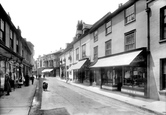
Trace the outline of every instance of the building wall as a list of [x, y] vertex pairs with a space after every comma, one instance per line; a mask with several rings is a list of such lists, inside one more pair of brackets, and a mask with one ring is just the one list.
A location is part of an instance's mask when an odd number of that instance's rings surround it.
[[160, 8], [164, 7], [166, 5], [166, 1], [164, 0], [155, 0], [149, 4], [150, 9], [151, 8], [150, 25], [150, 47], [151, 57], [150, 64], [150, 84], [150, 94], [151, 98], [158, 98], [162, 99], [165, 97], [161, 95], [160, 94], [160, 63], [160, 59], [162, 58], [166, 58], [166, 53], [163, 52], [166, 52], [166, 42], [160, 43]]
[[105, 42], [111, 39], [112, 41], [112, 54], [120, 53], [125, 51], [124, 46], [125, 48], [124, 43], [125, 37], [124, 35], [125, 33], [130, 31], [136, 29], [136, 49], [142, 47], [147, 47], [146, 22], [146, 14], [145, 10], [146, 6], [146, 2], [144, 1], [138, 1], [136, 4], [136, 21], [133, 22], [129, 24], [125, 25], [124, 14], [125, 14], [124, 11], [122, 11], [111, 19], [112, 21], [112, 32], [110, 33], [111, 34], [105, 35], [105, 24], [104, 24], [98, 28], [98, 41], [94, 42], [93, 35], [93, 33], [91, 33], [91, 59], [93, 59], [93, 48], [96, 46], [98, 46], [98, 57], [102, 57], [105, 56]]

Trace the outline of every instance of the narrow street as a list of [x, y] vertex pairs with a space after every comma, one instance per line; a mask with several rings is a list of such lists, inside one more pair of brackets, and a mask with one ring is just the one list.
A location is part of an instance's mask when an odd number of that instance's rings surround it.
[[[135, 107], [128, 105], [110, 98], [91, 92], [84, 89], [79, 88], [64, 82], [60, 81], [55, 78], [49, 77], [42, 81], [44, 81], [48, 83], [49, 84], [48, 89], [47, 91], [43, 91], [42, 95], [42, 99], [41, 108], [38, 113], [38, 115], [153, 115], [153, 114]], [[35, 114], [32, 112], [31, 111], [31, 115], [37, 115], [37, 113]]]

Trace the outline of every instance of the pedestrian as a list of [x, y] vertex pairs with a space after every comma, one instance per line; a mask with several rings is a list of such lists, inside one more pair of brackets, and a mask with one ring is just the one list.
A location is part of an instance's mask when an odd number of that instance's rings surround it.
[[10, 95], [11, 89], [10, 83], [10, 79], [8, 74], [6, 74], [5, 77], [5, 89], [7, 93], [6, 95]]
[[32, 86], [34, 82], [34, 77], [33, 74], [31, 78], [32, 82]]

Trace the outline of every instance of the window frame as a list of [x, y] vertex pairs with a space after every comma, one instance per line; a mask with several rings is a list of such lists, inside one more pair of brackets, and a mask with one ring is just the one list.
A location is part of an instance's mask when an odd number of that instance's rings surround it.
[[[132, 50], [136, 48], [136, 30], [135, 29], [133, 30], [128, 32], [124, 34], [124, 50], [127, 51]], [[127, 39], [126, 41], [127, 36], [132, 35], [130, 34], [134, 34], [134, 42], [132, 43], [126, 43]], [[132, 49], [130, 48], [127, 49], [126, 46], [130, 46], [131, 45], [134, 44], [134, 47]]]
[[93, 34], [94, 42], [97, 42], [98, 40], [98, 30], [94, 31]]
[[[112, 19], [110, 20], [109, 21], [105, 23], [105, 35], [110, 35], [108, 34], [112, 33]], [[110, 27], [111, 29], [111, 31], [109, 33], [108, 30]], [[110, 25], [108, 27], [107, 25], [110, 21]]]
[[76, 48], [76, 61], [79, 60], [79, 48]]
[[93, 50], [94, 50], [93, 53], [94, 53], [93, 57], [93, 61], [94, 60], [98, 59], [98, 46], [95, 46]]
[[[111, 39], [105, 42], [105, 56], [111, 55], [112, 53], [112, 39]], [[110, 42], [110, 48], [107, 49], [107, 46]], [[109, 52], [111, 53], [106, 53]]]
[[86, 44], [83, 44], [82, 47], [82, 58], [85, 58], [86, 56]]
[[17, 37], [16, 40], [16, 52], [19, 53], [19, 42]]
[[[166, 69], [166, 58], [162, 58], [160, 59], [160, 90], [166, 90], [166, 84], [164, 83], [164, 80], [165, 80], [166, 83], [166, 70], [165, 70], [165, 72], [164, 72], [164, 69]], [[164, 74], [165, 74], [165, 79], [164, 79]], [[165, 61], [165, 62], [164, 61]], [[164, 64], [165, 64], [165, 65]], [[165, 67], [164, 66], [165, 66]], [[165, 85], [165, 86], [164, 85]]]
[[[166, 29], [166, 23], [165, 21], [164, 23], [164, 18], [166, 21], [166, 6], [165, 6], [161, 8], [160, 11], [160, 43], [162, 41], [166, 41], [166, 35], [165, 34], [165, 37], [164, 39], [164, 30], [165, 28]], [[165, 31], [165, 33], [166, 34], [166, 30]]]
[[5, 44], [5, 24], [4, 20], [0, 18], [0, 40], [4, 42]]
[[13, 49], [14, 49], [14, 33], [10, 28], [10, 48]]
[[[126, 25], [135, 21], [136, 21], [136, 5], [134, 4], [124, 10], [124, 17], [125, 25]], [[134, 12], [128, 15], [127, 15], [126, 11], [128, 11], [126, 10], [132, 7], [133, 5], [134, 9]], [[128, 16], [129, 17], [133, 18], [131, 17], [134, 16], [134, 19], [132, 19], [129, 21], [127, 21]]]

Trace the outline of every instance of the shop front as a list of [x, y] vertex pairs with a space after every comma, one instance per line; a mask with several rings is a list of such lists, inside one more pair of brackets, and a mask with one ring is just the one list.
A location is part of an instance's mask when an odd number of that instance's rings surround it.
[[2, 90], [6, 88], [4, 87], [5, 81], [5, 75], [6, 73], [10, 76], [11, 80], [11, 87], [14, 87], [14, 83], [18, 78], [19, 80], [20, 74], [19, 75], [20, 71], [20, 63], [22, 63], [23, 58], [21, 57], [10, 49], [2, 44], [0, 44], [0, 72], [1, 70], [0, 75], [0, 89]]
[[145, 48], [142, 48], [138, 49], [126, 52], [113, 55], [105, 57], [99, 58], [95, 65], [91, 66], [92, 69], [98, 71], [98, 73], [100, 77], [97, 78], [100, 80], [95, 80], [99, 82], [100, 82], [101, 88], [105, 89], [114, 90], [120, 91], [126, 93], [133, 95], [144, 96], [146, 96], [147, 79], [147, 75], [146, 71], [147, 67], [146, 60], [146, 50]]
[[71, 71], [73, 71], [73, 81], [76, 82], [82, 83], [88, 79], [89, 79], [89, 72], [87, 71], [89, 71], [88, 67], [89, 63], [89, 59], [85, 58], [87, 59], [79, 60], [79, 62], [74, 65], [73, 65], [68, 69]]

